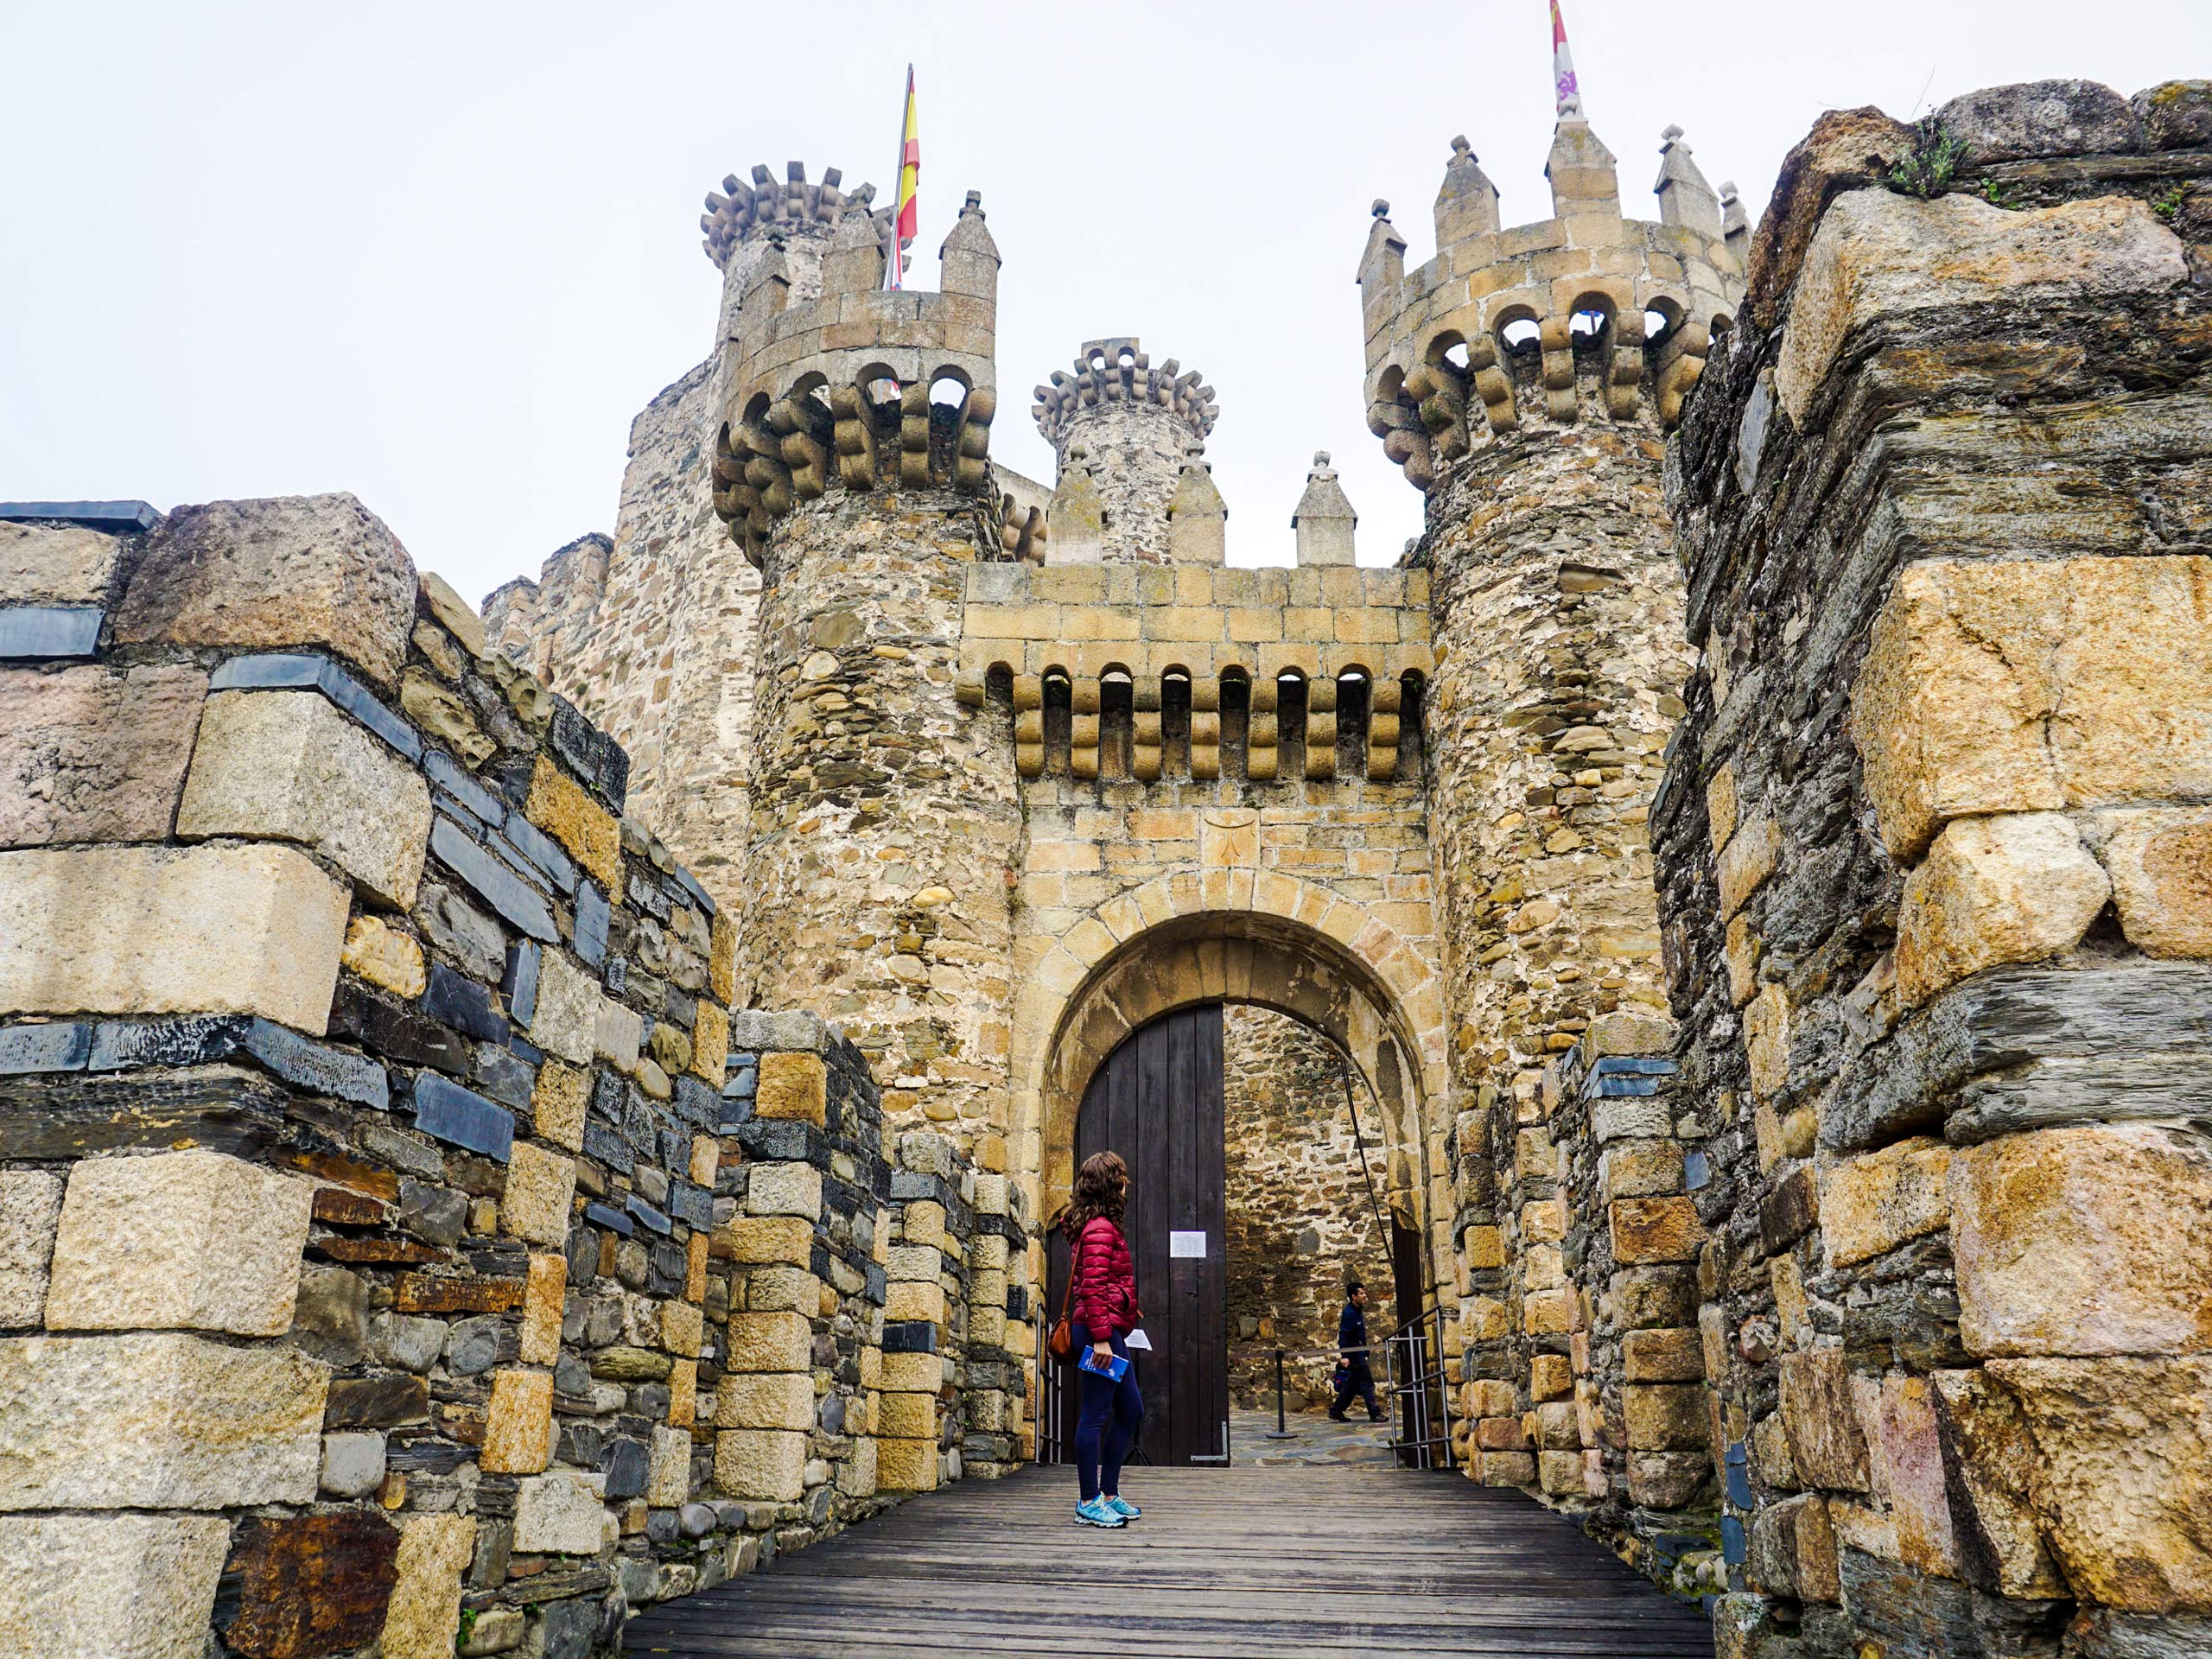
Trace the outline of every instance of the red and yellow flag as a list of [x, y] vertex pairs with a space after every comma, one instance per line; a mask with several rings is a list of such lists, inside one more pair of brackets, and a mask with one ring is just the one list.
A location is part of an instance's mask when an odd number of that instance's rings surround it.
[[917, 233], [919, 156], [917, 111], [912, 67], [910, 63], [907, 75], [898, 175], [893, 257], [888, 263], [887, 287], [901, 289], [907, 251]]

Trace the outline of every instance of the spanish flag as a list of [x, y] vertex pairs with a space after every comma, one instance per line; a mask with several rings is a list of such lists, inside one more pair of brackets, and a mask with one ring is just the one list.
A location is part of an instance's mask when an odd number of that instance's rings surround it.
[[918, 220], [918, 185], [919, 154], [913, 71], [910, 63], [907, 75], [897, 183], [894, 246], [887, 273], [887, 287], [894, 289], [903, 289], [903, 276], [907, 262], [906, 251], [916, 238]]

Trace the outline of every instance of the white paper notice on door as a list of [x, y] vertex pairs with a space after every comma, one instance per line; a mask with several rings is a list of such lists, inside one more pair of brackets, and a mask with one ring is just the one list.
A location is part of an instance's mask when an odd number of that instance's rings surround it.
[[1170, 1230], [1170, 1258], [1205, 1259], [1208, 1254], [1206, 1232], [1203, 1230]]

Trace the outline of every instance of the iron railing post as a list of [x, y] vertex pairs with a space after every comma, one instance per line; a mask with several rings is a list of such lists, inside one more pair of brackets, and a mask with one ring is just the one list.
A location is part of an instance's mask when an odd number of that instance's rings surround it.
[[1277, 1410], [1277, 1425], [1275, 1430], [1265, 1433], [1268, 1439], [1284, 1440], [1295, 1437], [1287, 1430], [1285, 1416], [1284, 1351], [1278, 1347], [1274, 1351], [1274, 1389]]

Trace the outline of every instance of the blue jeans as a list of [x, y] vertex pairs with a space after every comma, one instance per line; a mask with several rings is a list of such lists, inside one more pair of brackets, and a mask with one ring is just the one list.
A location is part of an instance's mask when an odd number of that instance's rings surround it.
[[[1080, 1413], [1073, 1440], [1082, 1501], [1117, 1494], [1119, 1471], [1135, 1444], [1142, 1416], [1143, 1408], [1133, 1364], [1118, 1382], [1079, 1368]], [[1084, 1322], [1075, 1321], [1071, 1327], [1078, 1361], [1090, 1351], [1092, 1340]], [[1117, 1334], [1110, 1338], [1112, 1351], [1125, 1359], [1130, 1356], [1124, 1338]]]

